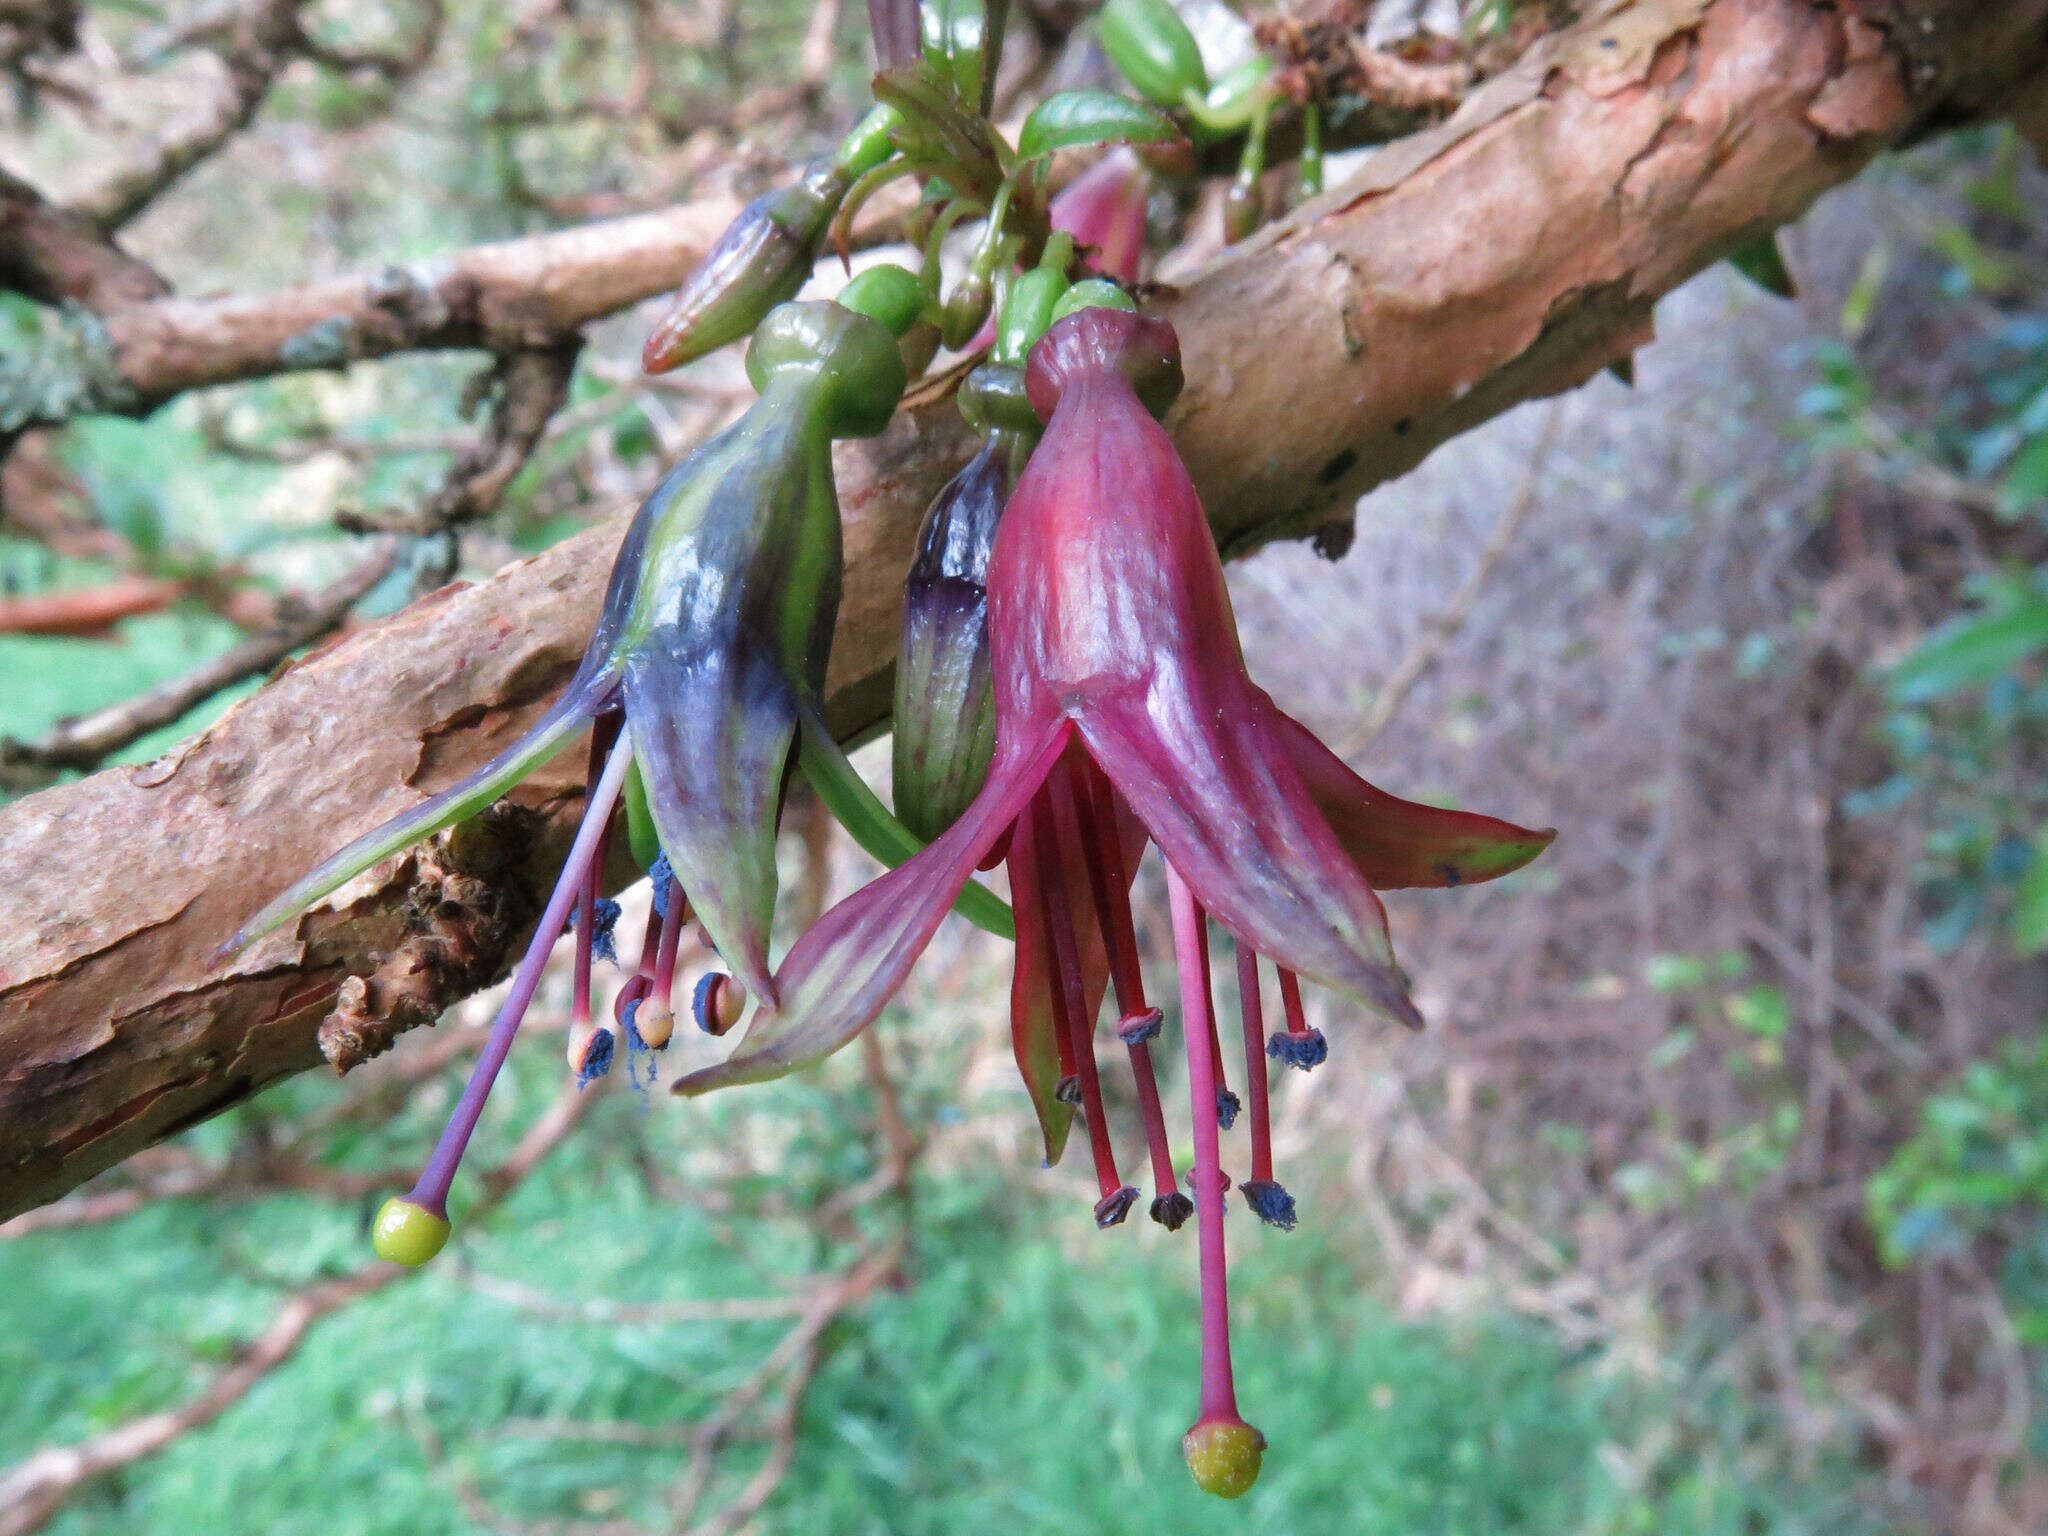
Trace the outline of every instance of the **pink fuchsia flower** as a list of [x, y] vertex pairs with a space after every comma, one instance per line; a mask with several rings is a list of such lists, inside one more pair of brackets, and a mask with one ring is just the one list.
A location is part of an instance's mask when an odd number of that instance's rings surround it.
[[[1235, 939], [1250, 1107], [1251, 1170], [1239, 1193], [1266, 1223], [1291, 1228], [1295, 1202], [1273, 1178], [1266, 1060], [1313, 1067], [1326, 1047], [1303, 1019], [1297, 977], [1305, 976], [1406, 1027], [1421, 1023], [1393, 955], [1376, 887], [1448, 886], [1497, 877], [1534, 859], [1555, 834], [1401, 800], [1366, 784], [1247, 677], [1218, 554], [1193, 486], [1156, 416], [1180, 384], [1177, 338], [1164, 321], [1090, 308], [1057, 324], [1030, 356], [1026, 387], [1047, 429], [1003, 517], [987, 575], [997, 743], [986, 786], [949, 829], [921, 853], [832, 908], [793, 948], [776, 974], [778, 1007], [758, 1013], [736, 1054], [675, 1084], [685, 1095], [780, 1075], [842, 1047], [879, 1014], [977, 866], [1007, 861], [1017, 928], [1012, 1027], [1018, 1065], [1037, 1108], [1051, 1161], [1080, 1105], [1099, 1182], [1098, 1224], [1121, 1222], [1140, 1193], [1122, 1179], [1106, 1122], [1095, 1050], [1095, 1013], [1113, 986], [1120, 1038], [1132, 1065], [1155, 1190], [1150, 1214], [1170, 1229], [1199, 1212], [1204, 1358], [1201, 1414], [1185, 1448], [1202, 1486], [1232, 1495], [1251, 1485], [1264, 1442], [1236, 1411], [1229, 1358], [1220, 1135], [1239, 1107], [1226, 1082], [1209, 977], [1208, 918]], [[1168, 869], [1194, 1127], [1193, 1201], [1178, 1188], [1150, 1053], [1163, 1019], [1145, 995], [1127, 892], [1146, 842], [1158, 844]], [[1267, 1037], [1260, 1000], [1258, 958], [1277, 965], [1286, 1027]]]
[[1055, 195], [1048, 211], [1052, 227], [1072, 235], [1089, 270], [1113, 278], [1127, 286], [1136, 282], [1144, 252], [1149, 178], [1132, 149], [1115, 148]]

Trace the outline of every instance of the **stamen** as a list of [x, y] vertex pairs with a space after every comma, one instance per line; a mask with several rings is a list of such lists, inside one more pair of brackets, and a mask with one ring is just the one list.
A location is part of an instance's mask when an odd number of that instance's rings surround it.
[[[1228, 1084], [1217, 1021], [1212, 1004], [1208, 1011], [1208, 1028], [1211, 1057], [1215, 1065], [1215, 1091], [1213, 1097], [1214, 1109], [1218, 1126], [1223, 1132], [1232, 1129], [1241, 1111], [1241, 1102]], [[1202, 919], [1204, 939], [1201, 956], [1203, 993], [1206, 998], [1213, 998], [1213, 981], [1206, 935], [1206, 914], [1198, 906], [1197, 910]]]
[[445, 1221], [447, 1193], [494, 1081], [502, 1067], [536, 991], [551, 950], [562, 932], [603, 840], [632, 758], [630, 742], [623, 738], [615, 744], [589, 800], [569, 855], [469, 1080], [407, 1203]]
[[1105, 822], [1100, 799], [1082, 792], [1082, 784], [1098, 779], [1106, 796], [1108, 783], [1091, 764], [1075, 773], [1055, 768], [1054, 818], [1063, 858], [1078, 857], [1086, 868], [1122, 1019], [1116, 1032], [1128, 1047], [1155, 1184], [1155, 1196], [1148, 1211], [1154, 1221], [1176, 1231], [1192, 1211], [1192, 1202], [1178, 1190], [1154, 1067], [1148, 1044], [1160, 1031], [1162, 1012], [1146, 1004], [1128, 900], [1128, 877], [1116, 839], [1113, 802]]
[[[577, 939], [574, 961], [570, 1031], [572, 1040], [588, 1029], [591, 1021], [591, 982], [593, 958], [598, 946], [598, 905], [601, 899], [600, 887], [610, 843], [613, 817], [607, 812], [597, 850], [579, 886], [577, 908], [573, 924]], [[587, 803], [599, 780], [609, 752], [617, 739], [622, 717], [619, 711], [607, 711], [593, 721], [586, 785]]]
[[702, 976], [693, 993], [693, 1013], [700, 1031], [715, 1036], [722, 1036], [736, 1025], [746, 1005], [747, 995], [745, 987], [729, 975], [714, 972]]
[[1266, 1045], [1256, 952], [1241, 942], [1237, 945], [1237, 969], [1251, 1117], [1252, 1174], [1241, 1186], [1241, 1197], [1261, 1220], [1283, 1230], [1292, 1230], [1298, 1221], [1294, 1199], [1273, 1177], [1269, 1089], [1266, 1062]]
[[1273, 1176], [1269, 1098], [1265, 1054], [1265, 1034], [1256, 953], [1248, 944], [1238, 943], [1236, 961], [1251, 1116], [1250, 1131], [1253, 1180], [1271, 1180]]
[[1266, 1046], [1269, 1057], [1304, 1071], [1310, 1070], [1327, 1060], [1328, 1046], [1322, 1031], [1307, 1027], [1297, 974], [1280, 967], [1278, 976], [1287, 1022], [1287, 1031], [1275, 1035]]
[[654, 971], [647, 1000], [638, 1014], [638, 1026], [644, 1039], [652, 1046], [658, 1037], [663, 1046], [672, 1036], [674, 1024], [672, 990], [683, 925], [689, 916], [689, 908], [678, 882], [670, 875], [662, 901], [662, 917]]
[[1205, 918], [1184, 881], [1169, 863], [1168, 878], [1177, 963], [1183, 999], [1184, 1036], [1189, 1070], [1195, 1164], [1192, 1179], [1198, 1217], [1202, 1353], [1199, 1425], [1217, 1421], [1239, 1421], [1230, 1352], [1220, 1133], [1209, 1107], [1215, 1101], [1217, 1059], [1213, 1046], [1213, 1009], [1207, 981]]
[[1033, 817], [1032, 849], [1035, 855], [1041, 909], [1052, 952], [1053, 983], [1051, 993], [1057, 1031], [1069, 1040], [1101, 1198], [1094, 1209], [1098, 1226], [1106, 1227], [1122, 1223], [1139, 1192], [1122, 1182], [1109, 1138], [1093, 1046], [1093, 1020], [1086, 1018], [1085, 996], [1065, 874], [1046, 821], [1047, 801], [1056, 797], [1043, 791], [1026, 814]]

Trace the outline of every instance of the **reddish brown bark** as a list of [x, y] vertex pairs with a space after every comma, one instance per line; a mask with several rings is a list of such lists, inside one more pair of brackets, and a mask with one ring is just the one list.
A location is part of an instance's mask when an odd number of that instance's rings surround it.
[[[1655, 299], [1744, 240], [1790, 218], [1889, 144], [1996, 111], [2042, 67], [2047, 3], [1820, 7], [1795, 0], [1643, 0], [1606, 7], [1474, 94], [1450, 122], [1384, 149], [1351, 181], [1224, 259], [1158, 305], [1181, 331], [1190, 385], [1171, 424], [1225, 544], [1235, 551], [1339, 521], [1357, 493], [1416, 464], [1434, 445], [1520, 401], [1572, 387], [1643, 341]], [[618, 528], [613, 523], [466, 590], [446, 591], [291, 668], [203, 735], [147, 769], [122, 768], [34, 796], [0, 814], [0, 1215], [52, 1198], [95, 1170], [319, 1058], [313, 1039], [344, 977], [377, 973], [418, 923], [411, 863], [360, 885], [218, 972], [206, 957], [252, 907], [326, 852], [455, 777], [508, 740], [567, 676], [591, 619]], [[910, 536], [925, 501], [961, 459], [965, 438], [940, 389], [928, 389], [880, 440], [841, 451], [849, 579], [831, 679], [842, 724], [877, 718]], [[539, 813], [479, 831], [476, 876], [511, 894], [473, 924], [436, 909], [456, 929], [416, 1011], [503, 967], [576, 806], [557, 781], [521, 795]], [[524, 277], [493, 289], [513, 316], [539, 304], [559, 323], [597, 313], [567, 255], [530, 294]], [[213, 373], [170, 362], [159, 376], [167, 390]]]

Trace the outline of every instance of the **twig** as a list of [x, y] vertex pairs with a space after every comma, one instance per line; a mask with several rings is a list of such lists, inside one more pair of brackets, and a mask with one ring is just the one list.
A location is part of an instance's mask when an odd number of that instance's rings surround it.
[[107, 231], [117, 230], [144, 210], [155, 198], [223, 146], [238, 131], [249, 124], [282, 70], [304, 46], [298, 16], [306, 0], [257, 0], [231, 24], [228, 46], [219, 55], [228, 80], [208, 109], [180, 131], [157, 140], [145, 160], [114, 172], [70, 203], [72, 210]]
[[149, 265], [127, 254], [89, 218], [48, 202], [33, 186], [0, 169], [0, 289], [12, 289], [45, 304], [72, 302], [91, 308], [160, 298], [170, 292], [167, 284]]
[[242, 680], [270, 669], [292, 652], [337, 628], [352, 608], [396, 566], [399, 545], [394, 541], [383, 543], [349, 573], [307, 599], [302, 610], [265, 633], [249, 637], [213, 661], [179, 678], [121, 703], [64, 722], [36, 741], [22, 742], [0, 739], [0, 767], [49, 771], [92, 766], [153, 731], [174, 722], [198, 704]]

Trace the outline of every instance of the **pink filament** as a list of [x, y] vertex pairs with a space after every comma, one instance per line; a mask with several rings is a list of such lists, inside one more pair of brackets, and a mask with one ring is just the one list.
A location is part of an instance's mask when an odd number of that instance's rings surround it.
[[[1091, 892], [1110, 965], [1120, 1014], [1125, 1019], [1148, 1012], [1139, 965], [1128, 897], [1128, 876], [1123, 866], [1109, 784], [1090, 764], [1076, 772], [1054, 771], [1062, 781], [1054, 797], [1063, 858], [1079, 857], [1088, 869]], [[1148, 1042], [1127, 1042], [1157, 1195], [1178, 1193], [1162, 1105]]]
[[1123, 1187], [1109, 1138], [1092, 1040], [1093, 1020], [1086, 1018], [1085, 997], [1065, 875], [1047, 813], [1053, 794], [1048, 790], [1037, 797], [1026, 814], [1033, 818], [1031, 841], [1036, 858], [1041, 907], [1052, 953], [1053, 984], [1051, 991], [1058, 1033], [1068, 1039], [1083, 1097], [1083, 1110], [1102, 1197], [1107, 1199]]
[[1214, 1111], [1217, 1060], [1213, 1045], [1213, 1010], [1206, 980], [1207, 946], [1205, 919], [1184, 881], [1169, 864], [1168, 877], [1176, 955], [1183, 1000], [1183, 1032], [1188, 1057], [1195, 1163], [1191, 1179], [1197, 1204], [1202, 1348], [1200, 1421], [1238, 1418], [1230, 1353], [1226, 1261], [1223, 1225], [1224, 1180], [1220, 1164], [1220, 1139]]
[[1256, 952], [1240, 941], [1237, 947], [1237, 969], [1246, 1062], [1252, 1151], [1252, 1181], [1271, 1181], [1273, 1176], [1265, 1033], [1259, 984]]

